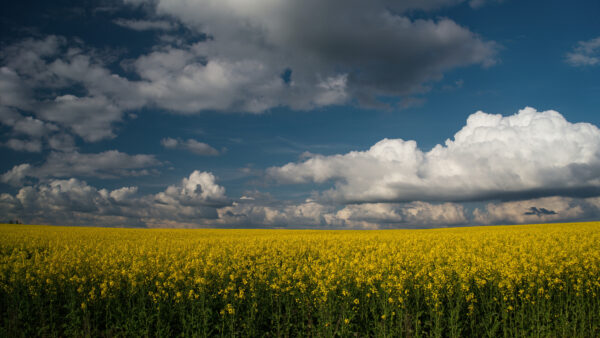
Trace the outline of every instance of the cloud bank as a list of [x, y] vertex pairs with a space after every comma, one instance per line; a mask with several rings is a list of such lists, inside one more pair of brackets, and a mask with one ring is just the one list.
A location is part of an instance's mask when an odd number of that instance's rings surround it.
[[14, 195], [5, 193], [0, 195], [0, 212], [5, 217], [15, 219], [19, 218], [29, 223], [76, 225], [115, 225], [176, 227], [195, 226], [202, 225], [204, 220], [209, 219], [213, 220], [218, 217], [217, 208], [232, 204], [225, 195], [225, 189], [216, 183], [216, 177], [210, 173], [195, 171], [178, 184], [170, 185], [163, 191], [156, 194], [137, 196], [138, 187], [124, 187], [110, 191], [106, 189], [98, 189], [78, 179], [58, 180], [52, 179], [44, 183], [23, 187]]
[[600, 197], [582, 199], [563, 197], [554, 197], [508, 202], [491, 202], [481, 208], [469, 209], [458, 203], [431, 203], [427, 202], [393, 203], [369, 203], [340, 206], [324, 204], [309, 199], [302, 202], [280, 201], [263, 194], [232, 200], [225, 195], [224, 188], [217, 184], [212, 173], [194, 171], [190, 176], [158, 193], [140, 196], [137, 187], [124, 187], [112, 190], [98, 189], [78, 179], [51, 180], [46, 183], [22, 187], [15, 195], [0, 193], [0, 213], [7, 219], [18, 219], [26, 223], [66, 225], [135, 226], [156, 227], [218, 227], [269, 228], [273, 227], [351, 229], [422, 228], [450, 226], [502, 224], [535, 223], [595, 220], [600, 216]]

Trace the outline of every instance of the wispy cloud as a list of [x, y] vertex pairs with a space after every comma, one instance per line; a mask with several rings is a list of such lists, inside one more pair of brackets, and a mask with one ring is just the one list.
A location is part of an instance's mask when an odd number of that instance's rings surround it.
[[194, 139], [189, 139], [185, 140], [172, 138], [163, 138], [161, 141], [161, 145], [166, 148], [173, 149], [184, 149], [198, 155], [205, 156], [216, 156], [220, 154], [218, 150], [205, 143], [198, 141]]
[[566, 59], [568, 63], [574, 66], [594, 66], [600, 64], [600, 37], [586, 41], [580, 41], [574, 49], [566, 55]]
[[173, 22], [165, 20], [146, 20], [126, 19], [120, 18], [113, 21], [117, 25], [127, 28], [138, 31], [155, 30], [169, 31], [174, 30], [178, 28], [177, 24]]

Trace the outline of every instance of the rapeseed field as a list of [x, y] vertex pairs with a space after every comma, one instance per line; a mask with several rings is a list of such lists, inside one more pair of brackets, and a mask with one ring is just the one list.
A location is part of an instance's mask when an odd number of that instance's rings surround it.
[[349, 231], [292, 230], [191, 230], [84, 228], [45, 226], [0, 225], [0, 336], [346, 336], [435, 337], [492, 336], [572, 336], [591, 337], [600, 335], [600, 222], [585, 223], [416, 230]]

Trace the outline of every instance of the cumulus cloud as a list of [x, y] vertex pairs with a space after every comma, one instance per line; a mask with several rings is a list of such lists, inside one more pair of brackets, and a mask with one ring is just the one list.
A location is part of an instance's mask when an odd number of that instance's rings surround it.
[[188, 178], [184, 178], [180, 185], [171, 185], [163, 192], [156, 195], [156, 200], [164, 204], [173, 204], [177, 203], [184, 206], [189, 205], [220, 205], [227, 204], [227, 199], [225, 195], [225, 189], [221, 186], [215, 183], [216, 179], [213, 173], [205, 172], [193, 171]]
[[590, 194], [597, 196], [600, 192], [600, 130], [590, 123], [569, 123], [558, 111], [539, 112], [532, 108], [526, 108], [511, 116], [494, 115], [478, 112], [469, 116], [465, 126], [443, 145], [438, 145], [426, 153], [419, 149], [416, 142], [399, 139], [384, 139], [365, 151], [355, 151], [342, 155], [324, 156], [316, 155], [305, 161], [268, 169], [268, 175], [284, 183], [335, 182], [335, 188], [323, 192], [322, 198], [345, 202], [362, 203], [366, 202], [433, 201], [458, 201], [502, 199], [520, 199], [541, 196]]
[[[26, 39], [8, 46], [0, 50], [0, 123], [11, 127], [11, 132], [17, 134], [25, 134], [31, 138], [30, 143], [49, 142], [53, 134], [68, 131], [89, 142], [115, 137], [114, 125], [122, 120], [124, 110], [140, 108], [147, 102], [137, 91], [136, 85], [128, 80], [109, 71], [105, 62], [90, 49], [75, 41], [70, 41], [62, 37], [50, 36], [43, 39]], [[31, 148], [21, 147], [31, 152]], [[18, 150], [18, 145], [12, 148]]]
[[108, 138], [113, 138], [116, 136], [110, 127], [113, 123], [121, 120], [122, 111], [105, 97], [78, 97], [71, 95], [58, 96], [51, 102], [47, 102], [39, 111], [39, 115], [43, 118], [50, 121], [57, 122], [69, 128], [76, 134], [82, 137], [84, 140], [92, 142]]
[[187, 150], [195, 154], [203, 156], [214, 156], [219, 155], [219, 151], [207, 144], [193, 139], [189, 139], [185, 140], [170, 138], [163, 138], [160, 143], [166, 148], [173, 149], [178, 148]]
[[[0, 106], [0, 123], [5, 125], [11, 127], [11, 131], [5, 135], [11, 138], [1, 144], [4, 146], [16, 151], [41, 152], [43, 147], [42, 140], [52, 138], [60, 130], [57, 126], [51, 123], [46, 122], [31, 116], [24, 116], [11, 107], [4, 106]], [[54, 149], [57, 149], [54, 144], [49, 146]]]
[[578, 42], [577, 46], [571, 52], [567, 53], [566, 58], [567, 62], [574, 66], [592, 66], [600, 64], [600, 37], [586, 41], [582, 41]]
[[118, 189], [117, 189], [110, 192], [109, 195], [113, 199], [118, 202], [124, 201], [128, 199], [137, 193], [138, 189], [137, 187], [123, 187]]
[[114, 150], [110, 150], [99, 153], [59, 152], [51, 152], [44, 163], [39, 166], [32, 166], [28, 164], [24, 164], [18, 165], [2, 175], [2, 182], [19, 186], [24, 178], [29, 177], [40, 179], [78, 176], [79, 177], [115, 178], [127, 176], [137, 176], [148, 175], [154, 172], [151, 168], [162, 164], [153, 155], [139, 154], [131, 155]]

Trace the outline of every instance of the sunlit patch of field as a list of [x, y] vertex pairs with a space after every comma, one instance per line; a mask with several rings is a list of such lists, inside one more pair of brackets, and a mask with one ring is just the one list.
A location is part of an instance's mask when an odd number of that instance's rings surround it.
[[231, 336], [332, 336], [336, 335], [383, 336], [596, 336], [600, 335], [600, 222], [586, 223], [419, 230], [350, 231], [288, 230], [212, 230], [114, 229], [11, 225], [0, 225], [0, 336], [166, 335]]

